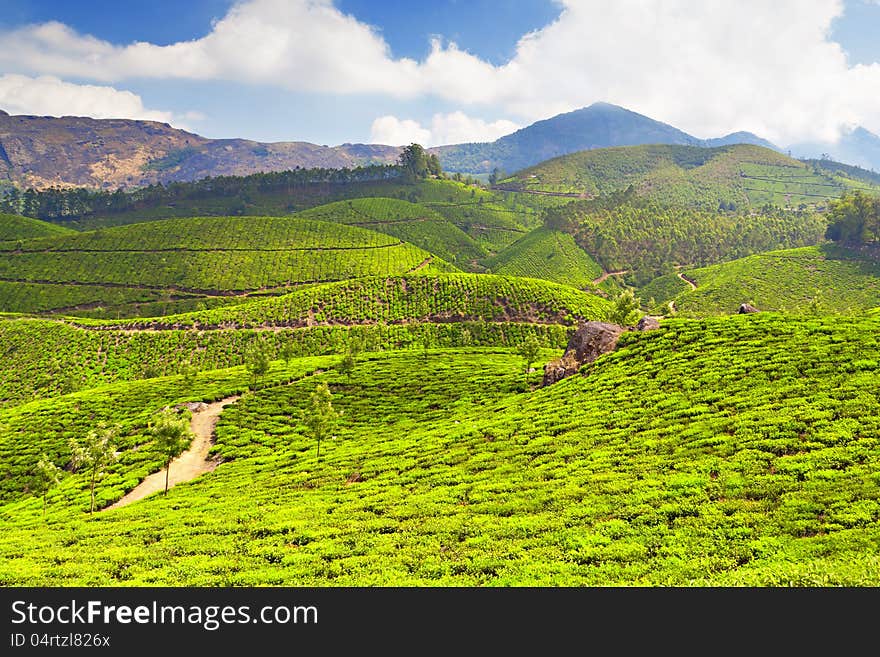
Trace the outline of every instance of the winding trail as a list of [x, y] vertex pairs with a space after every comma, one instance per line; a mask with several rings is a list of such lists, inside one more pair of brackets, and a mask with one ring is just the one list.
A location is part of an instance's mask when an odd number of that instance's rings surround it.
[[[236, 395], [207, 405], [204, 410], [193, 413], [191, 428], [195, 436], [189, 448], [171, 462], [169, 478], [169, 489], [176, 485], [193, 479], [204, 473], [213, 471], [218, 465], [217, 461], [207, 459], [211, 448], [214, 429], [224, 407], [237, 401], [241, 397]], [[165, 483], [165, 470], [163, 469], [150, 475], [121, 499], [103, 510], [109, 510], [126, 506], [156, 492], [164, 491]]]
[[677, 275], [680, 279], [689, 285], [691, 290], [692, 291], [697, 289], [696, 283], [692, 280], [686, 277], [679, 271]]
[[602, 283], [610, 277], [615, 276], [623, 275], [629, 273], [629, 270], [622, 270], [620, 271], [606, 272], [596, 279], [592, 281], [593, 285], [598, 285]]

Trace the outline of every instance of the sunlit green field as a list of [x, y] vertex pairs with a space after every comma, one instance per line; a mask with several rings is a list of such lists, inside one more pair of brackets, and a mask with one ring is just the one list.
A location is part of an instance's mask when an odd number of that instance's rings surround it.
[[[243, 368], [202, 373], [186, 384], [180, 376], [117, 384], [0, 410], [0, 442], [4, 464], [0, 580], [3, 584], [338, 585], [695, 585], [877, 585], [880, 581], [880, 399], [878, 395], [880, 320], [837, 317], [802, 319], [766, 314], [703, 320], [667, 320], [659, 331], [626, 334], [617, 350], [559, 384], [540, 390], [538, 372], [523, 374], [523, 360], [510, 349], [431, 349], [361, 354], [349, 376], [334, 369], [338, 356], [276, 361], [262, 381], [254, 385]], [[28, 464], [41, 451], [63, 465], [67, 438], [104, 419], [123, 425], [122, 456], [98, 486], [102, 506], [115, 500], [161, 462], [144, 435], [145, 422], [161, 405], [187, 400], [219, 398], [255, 386], [221, 416], [214, 451], [225, 460], [213, 473], [121, 509], [87, 515], [88, 487], [84, 476], [67, 474], [49, 496], [45, 518], [40, 498], [27, 492]], [[299, 413], [319, 381], [329, 383], [335, 408], [343, 413], [320, 458]], [[560, 352], [542, 351], [543, 362]]]

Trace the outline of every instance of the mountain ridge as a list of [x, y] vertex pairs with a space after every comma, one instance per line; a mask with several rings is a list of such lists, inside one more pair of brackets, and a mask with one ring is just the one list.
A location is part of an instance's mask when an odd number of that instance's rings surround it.
[[[302, 168], [348, 168], [373, 164], [394, 164], [398, 158], [402, 147], [377, 144], [345, 143], [334, 147], [302, 141], [262, 142], [240, 138], [212, 139], [159, 122], [138, 120], [11, 115], [0, 109], [0, 183], [43, 189], [51, 187], [132, 188], [228, 175], [241, 176], [257, 173]], [[623, 107], [599, 101], [592, 105], [536, 122], [492, 142], [443, 145], [426, 149], [439, 157], [445, 170], [469, 174], [491, 174], [495, 169], [508, 174], [565, 154], [598, 148], [660, 144], [711, 147], [748, 143], [782, 152], [780, 147], [752, 133], [739, 131], [718, 138], [700, 139], [679, 129]], [[835, 153], [841, 161], [880, 169], [880, 137], [858, 127], [843, 137], [837, 149], [827, 144], [808, 144], [792, 147], [799, 154]]]

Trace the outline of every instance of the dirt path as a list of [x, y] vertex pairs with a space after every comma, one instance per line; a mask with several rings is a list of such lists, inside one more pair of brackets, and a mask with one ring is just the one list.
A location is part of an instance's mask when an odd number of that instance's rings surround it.
[[629, 270], [620, 270], [622, 271], [606, 272], [604, 273], [598, 278], [592, 281], [593, 285], [598, 285], [602, 283], [610, 277], [615, 276], [623, 275], [629, 273]]
[[419, 264], [411, 269], [407, 271], [407, 274], [418, 272], [428, 266], [433, 260], [433, 256], [429, 256]]
[[[224, 407], [238, 400], [240, 396], [233, 396], [207, 405], [206, 409], [193, 414], [190, 427], [196, 435], [189, 449], [172, 461], [169, 478], [169, 489], [177, 484], [191, 480], [204, 473], [212, 471], [216, 468], [218, 462], [207, 459], [212, 443], [212, 439], [215, 426]], [[137, 486], [122, 498], [104, 510], [108, 510], [126, 506], [156, 492], [164, 491], [165, 481], [165, 470], [163, 469], [148, 476]]]
[[697, 289], [696, 283], [692, 280], [684, 276], [681, 272], [677, 272], [677, 276], [683, 281], [689, 285], [692, 291]]

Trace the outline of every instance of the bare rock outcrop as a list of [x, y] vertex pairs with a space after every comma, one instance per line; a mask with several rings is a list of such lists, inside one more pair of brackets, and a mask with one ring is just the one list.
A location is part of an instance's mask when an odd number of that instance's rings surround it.
[[[543, 381], [544, 386], [555, 383], [578, 372], [584, 365], [595, 360], [603, 354], [611, 352], [615, 349], [621, 335], [633, 328], [605, 322], [591, 321], [581, 323], [576, 331], [572, 336], [562, 357], [545, 365]], [[640, 331], [647, 331], [659, 329], [661, 325], [657, 317], [643, 316], [634, 329]]]
[[748, 303], [744, 303], [739, 306], [738, 314], [744, 314], [757, 313], [761, 311], [752, 305]]
[[582, 323], [570, 339], [564, 354], [560, 359], [548, 363], [544, 369], [543, 385], [549, 385], [574, 374], [585, 364], [591, 362], [603, 354], [614, 350], [620, 337], [627, 329], [616, 324], [594, 321]]

